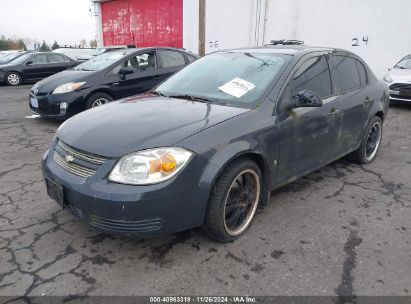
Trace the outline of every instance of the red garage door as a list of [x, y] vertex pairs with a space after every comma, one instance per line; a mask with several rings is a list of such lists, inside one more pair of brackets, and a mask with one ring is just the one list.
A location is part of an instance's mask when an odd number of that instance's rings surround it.
[[101, 3], [102, 17], [103, 39], [104, 45], [122, 45], [135, 44], [139, 47], [154, 46], [169, 46], [182, 48], [183, 44], [183, 0], [114, 0]]

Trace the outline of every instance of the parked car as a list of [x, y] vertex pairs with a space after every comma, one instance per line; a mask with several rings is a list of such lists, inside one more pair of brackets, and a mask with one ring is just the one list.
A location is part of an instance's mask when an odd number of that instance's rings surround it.
[[151, 92], [119, 101], [84, 112], [69, 119], [59, 128], [48, 150], [43, 157], [42, 166], [48, 194], [62, 206], [99, 229], [110, 233], [141, 237], [156, 236], [198, 227], [215, 240], [223, 242], [232, 241], [243, 235], [253, 220], [257, 207], [266, 205], [269, 199], [270, 191], [324, 166], [347, 154], [362, 165], [375, 160], [381, 141], [383, 124], [389, 103], [388, 89], [384, 83], [378, 80], [361, 58], [345, 50], [292, 45], [284, 47], [273, 46], [221, 51], [203, 57], [168, 79]]
[[389, 92], [391, 101], [411, 102], [411, 53], [399, 61], [393, 68], [389, 69], [389, 72], [384, 76], [384, 81], [388, 83], [390, 91]]
[[0, 82], [4, 82], [9, 85], [15, 86], [19, 85], [24, 81], [37, 81], [52, 75], [66, 69], [71, 68], [79, 63], [62, 54], [58, 54], [50, 52], [33, 52], [31, 53], [26, 53], [5, 64], [0, 65]]
[[66, 118], [86, 109], [102, 105], [113, 100], [145, 92], [157, 85], [171, 75], [193, 61], [198, 57], [181, 49], [167, 48], [144, 48], [140, 49], [130, 49], [109, 52], [93, 58], [79, 65], [71, 70], [65, 71], [36, 83], [30, 91], [30, 109], [34, 112], [43, 116], [58, 118]]

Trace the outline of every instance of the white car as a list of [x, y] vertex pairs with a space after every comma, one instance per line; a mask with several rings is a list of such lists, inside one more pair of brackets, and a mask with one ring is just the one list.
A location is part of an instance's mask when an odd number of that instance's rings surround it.
[[389, 72], [385, 75], [384, 80], [389, 85], [390, 93], [390, 100], [394, 101], [398, 101], [411, 102], [411, 53], [399, 61], [393, 68], [389, 69]]

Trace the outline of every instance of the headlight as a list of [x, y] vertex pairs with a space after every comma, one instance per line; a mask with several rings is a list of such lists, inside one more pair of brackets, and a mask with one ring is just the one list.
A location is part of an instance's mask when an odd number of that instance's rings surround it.
[[75, 90], [79, 88], [85, 84], [87, 82], [79, 82], [75, 83], [71, 82], [70, 83], [66, 83], [58, 86], [53, 92], [52, 94], [58, 94], [67, 93]]
[[393, 81], [390, 75], [388, 74], [386, 74], [383, 79], [385, 82], [389, 83]]
[[164, 148], [160, 148], [145, 150], [127, 155], [119, 160], [111, 172], [108, 179], [111, 181], [125, 184], [140, 185], [158, 183], [170, 179], [182, 170], [193, 154], [193, 153], [183, 148], [177, 147], [166, 147]]

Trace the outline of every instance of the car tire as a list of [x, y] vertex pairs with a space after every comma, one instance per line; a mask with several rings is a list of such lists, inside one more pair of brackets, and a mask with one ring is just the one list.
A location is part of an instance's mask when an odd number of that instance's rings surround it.
[[13, 86], [17, 86], [21, 84], [22, 80], [22, 79], [21, 75], [17, 72], [10, 72], [5, 75], [5, 80], [8, 85]]
[[262, 175], [259, 166], [254, 162], [248, 159], [242, 158], [228, 165], [217, 179], [214, 185], [208, 204], [204, 223], [201, 229], [206, 235], [215, 240], [224, 243], [233, 241], [243, 235], [249, 227], [255, 215], [261, 195], [262, 190]]
[[105, 93], [101, 92], [93, 94], [89, 97], [86, 104], [86, 108], [88, 109], [100, 106], [104, 104], [106, 104], [114, 100], [113, 99], [110, 95], [109, 95]]
[[364, 134], [364, 137], [358, 149], [352, 153], [351, 152], [350, 158], [355, 162], [361, 164], [366, 164], [370, 163], [374, 161], [376, 157], [381, 144], [383, 127], [383, 123], [381, 118], [375, 115], [370, 121], [367, 126], [366, 131]]

